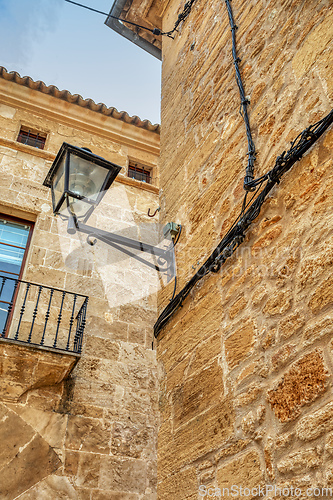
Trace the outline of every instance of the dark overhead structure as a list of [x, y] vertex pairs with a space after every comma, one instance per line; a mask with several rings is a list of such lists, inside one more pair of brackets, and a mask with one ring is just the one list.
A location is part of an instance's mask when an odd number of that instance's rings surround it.
[[[107, 16], [105, 24], [109, 27], [141, 48], [155, 57], [160, 60], [162, 59], [162, 53], [159, 40], [149, 35], [143, 30], [136, 28], [135, 30], [128, 27], [122, 22]], [[108, 15], [116, 17], [126, 18], [126, 12], [125, 7], [129, 0], [115, 0]], [[133, 19], [129, 19], [130, 22]]]

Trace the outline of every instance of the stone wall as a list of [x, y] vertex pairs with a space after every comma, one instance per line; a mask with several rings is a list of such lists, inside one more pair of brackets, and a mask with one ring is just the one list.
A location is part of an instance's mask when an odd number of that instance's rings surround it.
[[[161, 416], [158, 455], [159, 500], [179, 500], [218, 496], [218, 488], [252, 488], [267, 484], [282, 488], [300, 487], [305, 498], [307, 488], [333, 487], [332, 336], [333, 321], [332, 252], [333, 193], [332, 160], [333, 132], [331, 128], [273, 190], [243, 243], [217, 274], [210, 274], [200, 281], [159, 335], [160, 404]], [[161, 216], [183, 224], [182, 238], [177, 246], [178, 292], [211, 253], [230, 227], [241, 210], [247, 146], [231, 52], [231, 35], [225, 3], [218, 0], [197, 0], [174, 40], [163, 38], [161, 165]], [[237, 44], [245, 90], [251, 101], [249, 112], [254, 141], [258, 152], [255, 173], [257, 177], [273, 167], [276, 158], [302, 130], [328, 113], [333, 103], [332, 64], [333, 12], [331, 2], [324, 0], [315, 3], [296, 0], [232, 0], [232, 6], [237, 26]], [[163, 31], [171, 30], [184, 3], [174, 0], [169, 3], [163, 21]], [[171, 284], [159, 296], [160, 312], [167, 304], [172, 292]], [[279, 490], [268, 493], [267, 497], [279, 497]], [[317, 490], [308, 494], [317, 497]]]
[[[69, 362], [60, 358], [64, 355], [20, 347], [2, 341], [1, 347], [0, 452], [0, 500], [19, 499], [132, 500], [156, 498], [156, 442], [158, 409], [155, 353], [152, 349], [152, 326], [156, 318], [156, 277], [139, 264], [134, 264], [124, 255], [105, 247], [102, 242], [90, 248], [83, 237], [67, 235], [66, 225], [52, 215], [50, 191], [42, 183], [62, 142], [88, 147], [95, 153], [125, 168], [131, 158], [157, 169], [158, 151], [158, 134], [89, 110], [0, 78], [0, 212], [36, 222], [23, 276], [25, 280], [88, 295], [89, 301], [82, 355], [71, 374], [63, 381], [63, 373]], [[103, 229], [117, 231], [122, 235], [146, 237], [148, 223], [155, 225], [147, 216], [148, 207], [154, 210], [158, 205], [158, 189], [127, 178], [124, 171], [106, 195], [89, 222]], [[21, 124], [47, 133], [46, 148], [42, 150], [16, 143], [16, 138]], [[47, 365], [54, 367], [52, 373], [48, 371]]]

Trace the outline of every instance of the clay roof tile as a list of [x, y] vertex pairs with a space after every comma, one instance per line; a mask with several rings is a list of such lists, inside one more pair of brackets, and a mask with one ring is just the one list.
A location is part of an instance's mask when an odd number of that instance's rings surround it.
[[133, 125], [160, 134], [160, 124], [153, 124], [148, 120], [141, 120], [137, 115], [129, 116], [127, 112], [123, 111], [119, 111], [113, 107], [108, 107], [103, 103], [96, 104], [91, 98], [85, 99], [80, 94], [72, 94], [67, 90], [59, 90], [56, 86], [52, 85], [47, 86], [43, 81], [35, 81], [31, 78], [27, 76], [21, 77], [19, 73], [12, 71], [8, 72], [5, 67], [0, 66], [0, 78], [4, 79], [29, 88], [68, 102], [74, 104], [84, 107], [93, 111], [98, 112]]

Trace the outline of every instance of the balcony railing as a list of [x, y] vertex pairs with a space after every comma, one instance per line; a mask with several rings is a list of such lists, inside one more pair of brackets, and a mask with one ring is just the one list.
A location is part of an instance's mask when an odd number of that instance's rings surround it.
[[26, 344], [80, 354], [82, 349], [82, 341], [86, 320], [86, 313], [88, 301], [87, 296], [21, 280], [6, 276], [0, 275], [0, 338], [17, 341]]

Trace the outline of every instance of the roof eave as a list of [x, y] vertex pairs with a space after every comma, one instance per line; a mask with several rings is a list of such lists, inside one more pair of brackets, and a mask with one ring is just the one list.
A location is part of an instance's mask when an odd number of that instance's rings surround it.
[[[162, 61], [162, 51], [157, 47], [153, 44], [130, 29], [126, 27], [123, 23], [118, 20], [114, 19], [110, 17], [107, 17], [105, 24], [116, 32], [129, 40], [138, 46], [158, 59]], [[120, 17], [128, 0], [115, 0], [109, 14], [115, 17]]]
[[0, 79], [20, 85], [42, 93], [78, 106], [113, 118], [134, 126], [145, 129], [151, 132], [160, 133], [160, 124], [153, 124], [148, 120], [141, 120], [137, 115], [129, 116], [127, 112], [119, 111], [113, 107], [107, 107], [105, 104], [101, 103], [96, 104], [92, 99], [85, 99], [80, 95], [76, 94], [72, 94], [67, 90], [59, 90], [56, 86], [52, 85], [47, 86], [43, 81], [35, 81], [30, 77], [27, 76], [21, 77], [20, 74], [14, 71], [9, 71], [0, 65]]

